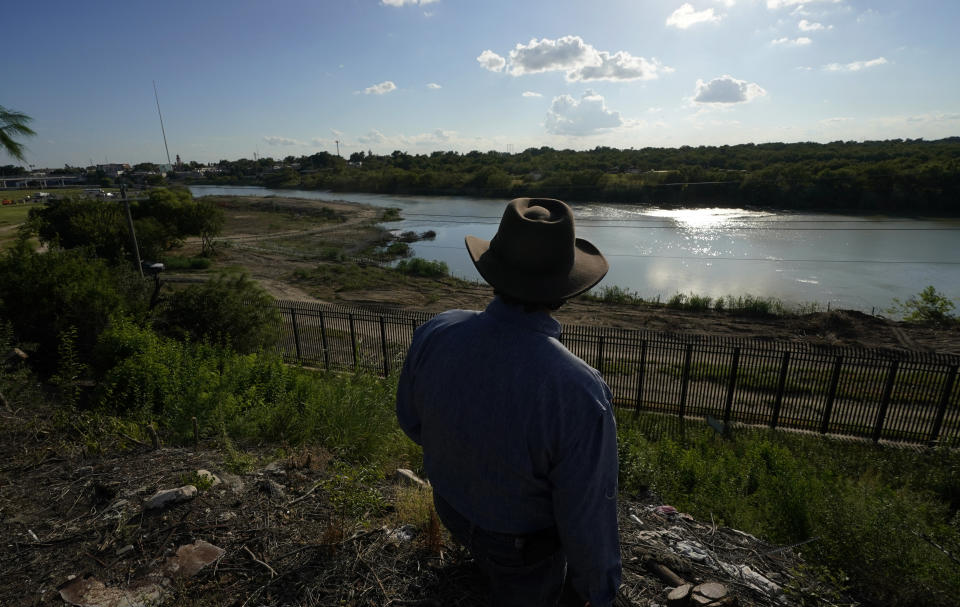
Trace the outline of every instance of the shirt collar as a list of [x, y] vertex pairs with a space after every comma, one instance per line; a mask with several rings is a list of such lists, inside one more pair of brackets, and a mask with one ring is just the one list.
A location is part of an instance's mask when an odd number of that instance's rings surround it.
[[498, 295], [486, 307], [485, 312], [500, 321], [526, 329], [542, 333], [559, 340], [561, 333], [561, 326], [559, 322], [546, 312], [526, 313], [522, 305], [510, 305], [503, 301]]

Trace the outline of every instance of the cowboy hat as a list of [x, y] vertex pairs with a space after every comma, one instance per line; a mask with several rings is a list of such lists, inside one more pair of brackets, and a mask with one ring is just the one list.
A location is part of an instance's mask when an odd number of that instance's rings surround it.
[[583, 239], [575, 238], [573, 213], [570, 207], [560, 200], [541, 198], [519, 198], [510, 202], [505, 210], [497, 232], [490, 241], [467, 235], [464, 240], [469, 254], [480, 275], [498, 291], [523, 301], [540, 303], [564, 300], [590, 289], [604, 277], [609, 268], [607, 261], [594, 245]]

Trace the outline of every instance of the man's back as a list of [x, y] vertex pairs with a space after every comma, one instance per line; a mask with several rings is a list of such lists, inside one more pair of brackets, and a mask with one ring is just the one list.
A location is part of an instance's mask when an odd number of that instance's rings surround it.
[[609, 390], [597, 372], [571, 353], [558, 341], [560, 325], [546, 313], [527, 313], [496, 298], [484, 312], [451, 311], [440, 315], [418, 330], [408, 355], [398, 393], [398, 418], [405, 431], [424, 446], [424, 467], [437, 492], [458, 512], [484, 530], [523, 535], [556, 526], [572, 569], [586, 578], [582, 588], [608, 586], [619, 571], [619, 550], [616, 525], [616, 437]]

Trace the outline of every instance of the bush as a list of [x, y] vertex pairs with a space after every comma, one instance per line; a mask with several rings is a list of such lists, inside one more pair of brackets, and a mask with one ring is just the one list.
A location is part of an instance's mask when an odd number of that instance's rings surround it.
[[901, 315], [904, 321], [939, 324], [949, 324], [955, 322], [956, 318], [951, 312], [956, 306], [948, 297], [938, 291], [931, 285], [922, 290], [919, 294], [912, 296], [903, 302], [895, 298], [889, 313]]
[[231, 279], [222, 275], [201, 285], [192, 285], [172, 294], [161, 310], [158, 320], [158, 326], [164, 334], [181, 339], [190, 338], [222, 345], [228, 345], [242, 353], [248, 353], [273, 344], [276, 336], [273, 324], [278, 321], [278, 315], [272, 298], [257, 285], [242, 275]]
[[414, 465], [417, 451], [397, 427], [394, 407], [395, 381], [362, 374], [351, 375], [313, 372], [289, 366], [275, 353], [239, 354], [228, 348], [209, 344], [177, 341], [126, 321], [119, 321], [103, 334], [96, 351], [99, 370], [96, 401], [104, 412], [144, 422], [157, 422], [168, 441], [182, 444], [192, 440], [192, 418], [196, 416], [202, 436], [233, 439], [279, 442], [293, 445], [319, 443], [338, 456], [353, 462], [383, 461], [394, 456]]
[[799, 550], [807, 560], [849, 575], [851, 589], [871, 604], [952, 606], [960, 587], [954, 563], [930, 541], [955, 554], [960, 547], [960, 476], [960, 453], [946, 449], [921, 453], [770, 431], [739, 429], [734, 441], [718, 441], [706, 426], [688, 426], [682, 434], [666, 424], [663, 416], [639, 415], [638, 422], [619, 424], [621, 487], [626, 492], [652, 488], [663, 500], [698, 517], [713, 517], [718, 523], [741, 529], [776, 543], [790, 544], [816, 538]]
[[432, 278], [443, 277], [449, 275], [449, 269], [446, 263], [441, 261], [430, 261], [419, 258], [415, 258], [407, 260], [402, 260], [396, 265], [396, 269], [402, 273], [410, 275]]
[[9, 251], [0, 261], [0, 316], [13, 324], [18, 341], [36, 344], [36, 352], [33, 361], [42, 373], [52, 373], [57, 367], [58, 349], [65, 333], [75, 328], [73, 345], [79, 360], [87, 360], [100, 334], [108, 325], [112, 316], [127, 315], [142, 319], [147, 315], [149, 284], [128, 268], [111, 266], [102, 260], [87, 258], [78, 250], [53, 249], [41, 254], [31, 251], [24, 242]]

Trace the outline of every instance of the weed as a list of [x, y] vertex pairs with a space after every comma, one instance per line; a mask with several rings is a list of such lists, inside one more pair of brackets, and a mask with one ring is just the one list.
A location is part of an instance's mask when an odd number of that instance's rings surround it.
[[402, 260], [396, 265], [396, 270], [404, 274], [432, 278], [443, 277], [449, 275], [449, 269], [446, 263], [441, 261], [431, 261], [417, 258], [406, 260]]

